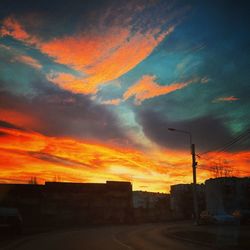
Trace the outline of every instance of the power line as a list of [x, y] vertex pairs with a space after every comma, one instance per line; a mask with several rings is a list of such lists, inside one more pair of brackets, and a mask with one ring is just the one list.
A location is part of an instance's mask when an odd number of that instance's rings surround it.
[[218, 152], [222, 152], [229, 148], [236, 143], [242, 140], [246, 140], [250, 134], [250, 129], [247, 129], [247, 130], [236, 137], [227, 143], [222, 146], [218, 147], [213, 150], [210, 150], [200, 153], [199, 156], [206, 154], [210, 152], [214, 152], [214, 151]]
[[217, 161], [211, 160], [210, 158], [202, 156], [201, 158], [201, 156], [198, 158], [205, 159], [203, 160], [208, 161], [210, 166], [204, 165], [198, 165], [198, 167], [199, 169], [208, 171], [212, 172], [216, 170], [216, 168], [217, 166], [220, 171], [220, 168], [223, 169], [234, 172], [237, 174], [240, 173], [238, 174], [250, 175], [250, 173], [249, 171], [241, 170], [233, 168], [229, 165], [229, 166], [224, 165], [221, 161], [222, 161], [222, 158], [217, 158]]
[[[201, 166], [203, 167], [199, 166], [199, 169], [208, 171], [212, 172], [210, 171], [214, 171], [214, 168], [213, 167]], [[246, 174], [250, 175], [250, 172], [242, 170], [238, 170], [237, 168], [237, 170], [233, 169], [229, 169], [229, 170], [236, 171], [238, 173]]]
[[242, 136], [230, 144], [221, 149], [222, 150], [216, 151], [219, 152], [224, 152], [229, 149], [234, 145], [237, 143], [241, 143], [247, 140], [248, 138], [249, 140], [249, 136], [250, 134], [245, 134], [247, 135]]

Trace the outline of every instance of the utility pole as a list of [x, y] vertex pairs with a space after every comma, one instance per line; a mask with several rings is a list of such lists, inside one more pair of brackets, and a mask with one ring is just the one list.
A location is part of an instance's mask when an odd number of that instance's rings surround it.
[[195, 150], [195, 144], [192, 143], [192, 136], [191, 132], [177, 129], [173, 128], [168, 128], [169, 131], [179, 132], [184, 133], [188, 135], [189, 135], [191, 151], [192, 159], [192, 166], [193, 182], [192, 186], [193, 192], [193, 205], [194, 221], [195, 225], [198, 225], [199, 223], [199, 212], [198, 205], [197, 188], [196, 171], [196, 166], [197, 166]]
[[199, 213], [198, 204], [197, 189], [196, 172], [197, 164], [196, 159], [195, 148], [195, 144], [192, 143], [191, 146], [192, 162], [193, 180], [193, 197], [194, 215], [194, 221], [197, 226], [199, 222]]

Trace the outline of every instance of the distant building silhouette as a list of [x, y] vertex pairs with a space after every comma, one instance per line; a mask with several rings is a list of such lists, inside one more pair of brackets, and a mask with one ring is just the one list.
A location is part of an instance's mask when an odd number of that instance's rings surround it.
[[129, 222], [132, 218], [132, 185], [128, 182], [118, 182], [108, 181], [102, 184], [92, 183], [73, 183], [51, 182], [46, 182], [45, 185], [19, 184], [0, 184], [0, 206], [18, 208], [23, 217], [24, 223], [29, 224], [75, 224], [98, 223], [120, 223]]
[[208, 212], [212, 214], [231, 214], [236, 210], [250, 210], [250, 178], [225, 177], [221, 178], [218, 178], [206, 180], [205, 185], [206, 200], [207, 208]]
[[22, 216], [25, 220], [25, 223], [31, 224], [35, 221], [38, 225], [40, 222], [41, 208], [45, 199], [43, 191], [44, 186], [40, 185], [28, 184], [0, 184], [0, 207], [14, 208], [18, 208]]
[[[192, 185], [194, 184], [176, 184], [178, 185], [173, 185], [170, 187], [171, 205], [172, 212], [173, 218], [178, 219], [191, 219], [193, 216], [193, 192]], [[205, 188], [204, 184], [198, 184], [197, 187], [198, 204], [199, 212], [200, 212], [205, 209]]]
[[170, 195], [169, 194], [159, 193], [140, 191], [135, 191], [134, 190], [133, 195], [133, 196], [134, 218], [136, 222], [153, 222], [166, 221], [170, 219], [171, 219], [170, 199]]
[[127, 222], [131, 219], [132, 209], [132, 185], [128, 182], [119, 182], [107, 181], [106, 184], [86, 183], [70, 183], [46, 182], [45, 187], [46, 201], [43, 213], [55, 220], [63, 220], [66, 222], [72, 221], [75, 223], [122, 223]]

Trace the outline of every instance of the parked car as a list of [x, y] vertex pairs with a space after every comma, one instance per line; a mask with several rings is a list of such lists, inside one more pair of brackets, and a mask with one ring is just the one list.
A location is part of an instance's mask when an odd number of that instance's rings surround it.
[[216, 215], [212, 214], [205, 210], [200, 215], [200, 224], [235, 224], [239, 223], [239, 219], [232, 215], [226, 214], [218, 214]]
[[214, 215], [214, 217], [217, 225], [218, 224], [238, 224], [239, 222], [239, 220], [233, 216], [228, 214], [222, 214], [218, 215]]
[[2, 232], [14, 234], [21, 234], [22, 232], [22, 225], [23, 223], [22, 218], [17, 208], [10, 208], [0, 207], [0, 231]]

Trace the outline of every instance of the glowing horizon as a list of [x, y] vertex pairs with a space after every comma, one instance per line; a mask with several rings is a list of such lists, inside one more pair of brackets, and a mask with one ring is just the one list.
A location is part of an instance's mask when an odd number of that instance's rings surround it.
[[[248, 14], [240, 4], [231, 5], [227, 2], [227, 9], [221, 4], [195, 1], [187, 5], [181, 1], [126, 1], [122, 0], [99, 3], [95, 0], [87, 2], [72, 1], [67, 5], [65, 0], [59, 4], [46, 1], [37, 1], [38, 5], [13, 0], [11, 9], [7, 1], [3, 3], [3, 10], [0, 15], [0, 182], [11, 183], [15, 182], [26, 183], [35, 175], [39, 182], [52, 181], [59, 176], [61, 181], [84, 182], [104, 182], [108, 180], [132, 181], [134, 190], [143, 190], [159, 192], [168, 192], [171, 184], [192, 183], [191, 161], [189, 140], [186, 135], [169, 132], [168, 127], [190, 131], [196, 144], [198, 167], [197, 171], [199, 184], [214, 176], [214, 166], [223, 167], [236, 176], [250, 176], [250, 152], [249, 133], [241, 135], [250, 128], [249, 75], [250, 60], [246, 55], [250, 52], [247, 26], [245, 21]], [[222, 152], [217, 152], [215, 148], [222, 147], [238, 137], [238, 141]], [[199, 154], [205, 151], [210, 151], [205, 154]], [[69, 12], [64, 6], [69, 6]]]

